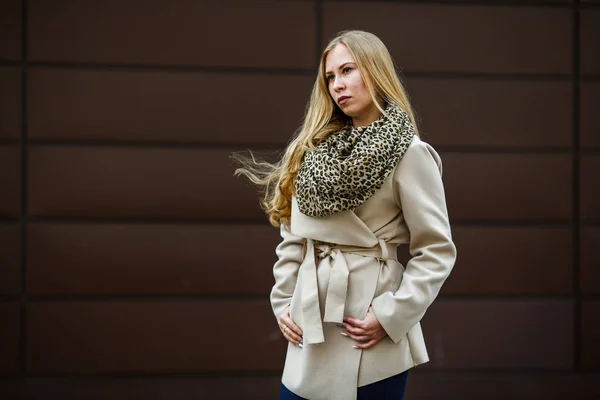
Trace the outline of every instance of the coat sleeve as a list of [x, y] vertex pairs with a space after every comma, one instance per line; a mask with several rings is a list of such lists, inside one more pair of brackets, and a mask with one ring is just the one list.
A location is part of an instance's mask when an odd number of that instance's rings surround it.
[[296, 285], [298, 271], [303, 259], [303, 251], [306, 240], [301, 237], [293, 235], [285, 225], [281, 223], [280, 230], [282, 240], [276, 249], [276, 254], [278, 258], [273, 267], [273, 274], [275, 279], [275, 283], [271, 291], [270, 298], [273, 311], [277, 319], [290, 304]]
[[399, 163], [393, 175], [396, 200], [402, 209], [406, 224], [410, 232], [410, 246], [411, 260], [407, 263], [399, 289], [395, 292], [386, 292], [375, 298], [372, 302], [373, 311], [384, 329], [395, 343], [399, 342], [408, 331], [421, 320], [426, 311], [438, 294], [442, 285], [453, 268], [456, 257], [456, 248], [452, 241], [441, 173], [441, 159], [431, 146], [419, 140], [411, 145]]

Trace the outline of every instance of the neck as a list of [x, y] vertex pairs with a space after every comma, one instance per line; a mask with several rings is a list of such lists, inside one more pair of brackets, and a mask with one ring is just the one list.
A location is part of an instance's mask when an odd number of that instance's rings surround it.
[[381, 115], [381, 113], [378, 108], [373, 104], [372, 107], [360, 116], [354, 117], [352, 119], [352, 123], [355, 128], [366, 126], [377, 120]]

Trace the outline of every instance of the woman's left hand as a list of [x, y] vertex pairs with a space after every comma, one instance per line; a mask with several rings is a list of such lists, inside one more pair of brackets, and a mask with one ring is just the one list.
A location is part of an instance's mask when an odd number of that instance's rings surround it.
[[345, 317], [343, 321], [343, 325], [347, 332], [341, 332], [357, 342], [354, 348], [367, 349], [373, 346], [387, 336], [387, 334], [379, 322], [370, 306], [364, 320], [360, 320], [353, 318]]

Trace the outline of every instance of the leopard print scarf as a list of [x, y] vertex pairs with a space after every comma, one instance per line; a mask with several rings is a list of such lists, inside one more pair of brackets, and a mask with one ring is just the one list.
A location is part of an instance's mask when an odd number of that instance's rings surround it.
[[356, 208], [370, 198], [381, 186], [407, 150], [414, 135], [414, 127], [407, 113], [394, 104], [386, 107], [386, 113], [366, 127], [353, 128], [350, 123], [337, 132], [331, 134], [316, 146], [317, 150], [307, 150], [297, 175], [295, 187], [299, 210], [304, 214], [313, 217], [322, 217], [341, 211]]

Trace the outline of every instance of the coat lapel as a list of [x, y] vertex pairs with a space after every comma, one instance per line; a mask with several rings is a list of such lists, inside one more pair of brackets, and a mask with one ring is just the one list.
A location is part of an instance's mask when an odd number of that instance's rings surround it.
[[323, 217], [311, 217], [301, 213], [298, 206], [295, 196], [292, 196], [291, 224], [291, 230], [293, 234], [303, 237], [315, 240], [351, 246], [372, 247], [378, 244], [378, 239], [368, 226], [351, 210], [342, 211]]

